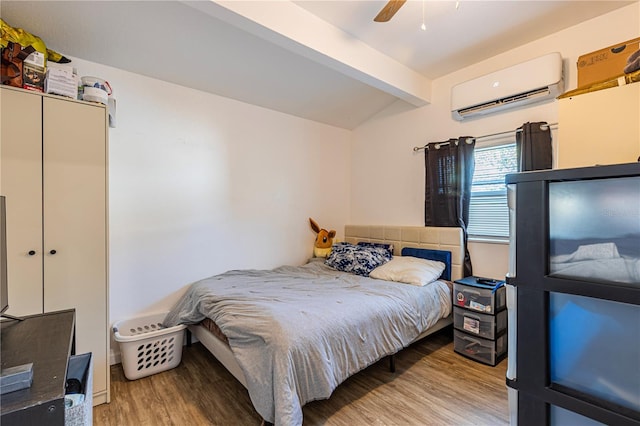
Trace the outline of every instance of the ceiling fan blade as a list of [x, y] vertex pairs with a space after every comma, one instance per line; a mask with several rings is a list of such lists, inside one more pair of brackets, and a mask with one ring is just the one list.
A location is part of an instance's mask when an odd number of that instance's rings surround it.
[[389, 21], [402, 6], [407, 0], [390, 0], [383, 8], [374, 19], [375, 22], [385, 22]]

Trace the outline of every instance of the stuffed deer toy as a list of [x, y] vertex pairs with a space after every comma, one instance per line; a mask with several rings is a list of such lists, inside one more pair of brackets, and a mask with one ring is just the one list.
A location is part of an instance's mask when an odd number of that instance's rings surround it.
[[314, 257], [327, 257], [331, 251], [334, 239], [336, 235], [336, 230], [327, 231], [326, 229], [320, 228], [318, 224], [311, 218], [309, 218], [312, 230], [317, 233], [317, 236], [314, 245]]

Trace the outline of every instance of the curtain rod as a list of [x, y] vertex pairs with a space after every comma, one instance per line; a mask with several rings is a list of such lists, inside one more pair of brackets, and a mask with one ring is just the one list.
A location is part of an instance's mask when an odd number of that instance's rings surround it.
[[[505, 131], [476, 137], [468, 138], [464, 142], [470, 143], [479, 139], [489, 138], [492, 137], [506, 135], [514, 133], [518, 133], [522, 131], [520, 128], [515, 130], [509, 131]], [[546, 130], [552, 126], [555, 126], [559, 123], [551, 123], [547, 124], [543, 124], [539, 126], [541, 130]], [[429, 143], [421, 147], [414, 147], [412, 151], [418, 151], [423, 150], [428, 148]], [[449, 145], [449, 142], [442, 142], [437, 144], [437, 148], [441, 146], [445, 146]]]

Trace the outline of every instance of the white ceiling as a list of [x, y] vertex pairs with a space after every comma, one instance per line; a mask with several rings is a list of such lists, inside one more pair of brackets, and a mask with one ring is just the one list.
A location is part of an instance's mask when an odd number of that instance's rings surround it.
[[[481, 1], [459, 1], [457, 10], [455, 1], [409, 0], [388, 23], [373, 23], [372, 19], [386, 1], [296, 1], [298, 5], [308, 10], [321, 18], [351, 34], [385, 54], [419, 72], [431, 80], [532, 41], [616, 9], [632, 2], [610, 1], [507, 1], [503, 0]], [[421, 30], [423, 7], [426, 30]]]
[[[455, 1], [408, 1], [388, 23], [374, 23], [373, 19], [386, 1], [286, 1], [280, 0], [213, 2], [208, 0], [192, 1], [3, 1], [0, 5], [0, 16], [9, 24], [37, 34], [53, 49], [67, 55], [107, 65], [347, 129], [353, 129], [377, 112], [399, 99], [414, 105], [425, 104], [428, 98], [430, 80], [626, 5], [634, 1], [461, 1], [456, 11]], [[426, 31], [421, 30], [423, 7]]]

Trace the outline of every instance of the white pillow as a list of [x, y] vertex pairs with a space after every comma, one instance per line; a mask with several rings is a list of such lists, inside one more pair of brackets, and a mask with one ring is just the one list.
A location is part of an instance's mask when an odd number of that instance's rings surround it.
[[418, 286], [424, 286], [438, 279], [441, 275], [445, 268], [445, 264], [442, 262], [407, 256], [394, 256], [390, 261], [376, 268], [370, 272], [369, 276], [373, 278], [396, 282], [400, 282]]

